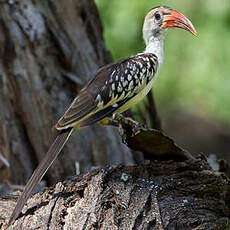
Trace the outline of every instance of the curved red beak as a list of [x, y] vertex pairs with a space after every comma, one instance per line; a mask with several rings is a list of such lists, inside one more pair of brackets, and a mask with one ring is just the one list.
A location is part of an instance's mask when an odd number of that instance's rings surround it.
[[165, 15], [163, 23], [162, 28], [170, 28], [174, 27], [181, 28], [188, 31], [194, 35], [195, 36], [197, 36], [197, 33], [193, 25], [189, 19], [188, 19], [182, 14], [174, 10], [172, 10], [169, 15]]

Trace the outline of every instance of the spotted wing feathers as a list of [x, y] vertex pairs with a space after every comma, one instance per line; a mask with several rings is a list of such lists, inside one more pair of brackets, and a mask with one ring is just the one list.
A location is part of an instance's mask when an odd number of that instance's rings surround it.
[[121, 106], [141, 91], [152, 78], [157, 70], [158, 64], [157, 57], [153, 54], [149, 54], [143, 53], [100, 68], [88, 83], [79, 93], [63, 116], [59, 121], [56, 126], [57, 129], [65, 129], [71, 127], [79, 127], [83, 125], [85, 126], [99, 121], [108, 116], [110, 116]]

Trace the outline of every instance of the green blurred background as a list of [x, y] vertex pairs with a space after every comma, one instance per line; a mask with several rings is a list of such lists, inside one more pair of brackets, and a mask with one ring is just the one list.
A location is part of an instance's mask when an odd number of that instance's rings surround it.
[[152, 8], [159, 5], [164, 5], [169, 6], [181, 12], [192, 21], [198, 33], [197, 39], [187, 32], [178, 29], [169, 32], [165, 42], [165, 61], [159, 77], [154, 86], [153, 89], [158, 111], [162, 120], [166, 123], [170, 116], [175, 116], [175, 114], [186, 114], [188, 120], [192, 117], [198, 117], [203, 121], [218, 125], [226, 128], [230, 123], [230, 0], [203, 0], [189, 1], [173, 0], [175, 1], [163, 0], [154, 1], [146, 0], [95, 0], [101, 17], [104, 29], [104, 36], [107, 48], [111, 51], [114, 61], [141, 52], [144, 48], [144, 43], [142, 39], [142, 26], [145, 14]]

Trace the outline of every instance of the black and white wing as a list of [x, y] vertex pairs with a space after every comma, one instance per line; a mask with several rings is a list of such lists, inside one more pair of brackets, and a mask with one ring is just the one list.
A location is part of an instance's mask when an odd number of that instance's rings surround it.
[[156, 55], [149, 53], [143, 53], [120, 61], [103, 67], [98, 70], [94, 76], [88, 83], [79, 93], [63, 116], [58, 122], [56, 126], [58, 130], [74, 127], [78, 128], [98, 122], [106, 117], [110, 117], [113, 113], [135, 96], [148, 84], [157, 71], [158, 65], [158, 61]]

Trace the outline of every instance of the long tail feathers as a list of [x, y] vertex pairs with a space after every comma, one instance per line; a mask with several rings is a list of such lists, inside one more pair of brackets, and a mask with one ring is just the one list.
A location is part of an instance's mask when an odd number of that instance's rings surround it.
[[9, 225], [16, 220], [22, 210], [23, 207], [26, 202], [27, 201], [36, 185], [40, 182], [46, 172], [57, 157], [67, 141], [73, 131], [73, 128], [68, 129], [63, 131], [59, 134], [58, 135], [53, 143], [45, 156], [36, 169], [27, 183], [22, 194], [21, 195], [18, 200], [15, 208], [10, 218]]

